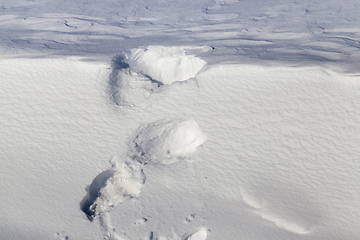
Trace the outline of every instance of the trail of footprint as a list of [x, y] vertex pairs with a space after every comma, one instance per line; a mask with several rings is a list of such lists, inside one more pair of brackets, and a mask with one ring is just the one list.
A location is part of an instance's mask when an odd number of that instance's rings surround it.
[[[179, 119], [165, 119], [140, 127], [129, 140], [128, 156], [131, 160], [126, 162], [120, 170], [114, 163], [113, 168], [102, 172], [94, 179], [87, 190], [87, 194], [80, 203], [81, 209], [92, 222], [99, 215], [101, 228], [104, 233], [104, 239], [112, 239], [117, 240], [121, 239], [115, 232], [111, 225], [110, 215], [109, 211], [124, 199], [138, 196], [146, 178], [143, 169], [143, 165], [151, 163], [171, 164], [185, 158], [206, 140], [195, 120], [177, 118]], [[178, 81], [184, 81], [194, 77], [204, 66], [206, 62], [192, 55], [210, 50], [210, 47], [173, 47], [151, 46], [147, 48], [132, 49], [129, 53], [117, 56], [113, 61], [112, 72], [109, 77], [110, 94], [112, 99], [117, 105], [129, 107], [140, 105], [153, 93], [159, 90], [162, 85], [169, 85]], [[201, 239], [196, 237], [201, 233], [194, 233], [186, 238], [190, 240]]]

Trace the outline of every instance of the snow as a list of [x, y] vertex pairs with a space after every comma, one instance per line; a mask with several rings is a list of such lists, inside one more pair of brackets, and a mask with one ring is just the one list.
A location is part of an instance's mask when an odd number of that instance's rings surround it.
[[0, 223], [0, 239], [92, 239], [132, 240], [139, 239], [161, 240], [268, 239], [359, 239], [360, 205], [359, 121], [360, 91], [359, 59], [359, 4], [355, 1], [294, 1], [282, 0], [260, 1], [211, 0], [189, 1], [96, 1], [14, 0], [0, 2], [0, 107], [0, 156], [0, 203], [3, 208]]
[[128, 179], [124, 175], [123, 173], [112, 170], [106, 170], [99, 174], [93, 181], [89, 187], [88, 194], [82, 202], [81, 205], [81, 210], [88, 215], [89, 219], [92, 221], [96, 216], [101, 214], [108, 210], [108, 208], [114, 206], [123, 200], [118, 200], [118, 199], [131, 193], [131, 185]]
[[185, 240], [205, 240], [207, 236], [207, 232], [206, 229], [201, 229], [197, 231], [196, 232], [191, 234], [187, 237], [183, 238]]
[[144, 49], [132, 49], [129, 58], [128, 63], [134, 71], [138, 71], [149, 78], [162, 84], [171, 84], [177, 81], [184, 81], [194, 77], [204, 66], [206, 62], [192, 55], [186, 55], [186, 47], [172, 47], [150, 46]]
[[177, 162], [179, 158], [185, 158], [188, 154], [196, 151], [196, 148], [205, 142], [206, 138], [195, 121], [190, 119], [172, 119], [170, 120], [159, 120], [151, 124], [140, 127], [135, 133], [133, 139], [130, 140], [128, 156], [132, 159], [142, 162], [148, 163], [149, 162], [159, 162], [163, 164], [167, 164]]

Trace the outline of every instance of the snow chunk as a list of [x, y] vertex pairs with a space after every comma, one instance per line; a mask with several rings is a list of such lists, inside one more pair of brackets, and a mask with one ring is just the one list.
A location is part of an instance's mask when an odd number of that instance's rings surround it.
[[206, 63], [205, 61], [193, 55], [186, 55], [190, 52], [193, 53], [197, 51], [208, 51], [210, 47], [174, 47], [154, 46], [150, 46], [146, 48], [142, 48], [132, 49], [128, 57], [128, 63], [132, 69], [147, 76], [153, 80], [166, 85], [169, 85], [177, 81], [183, 81], [192, 78], [203, 68]]
[[186, 235], [186, 236], [181, 239], [183, 240], [205, 240], [207, 237], [207, 230], [203, 228], [189, 235]]
[[140, 127], [134, 134], [129, 143], [129, 151], [128, 155], [133, 159], [135, 159], [143, 163], [150, 162], [159, 162], [163, 164], [168, 164], [176, 162], [181, 158], [185, 158], [190, 153], [195, 152], [197, 147], [201, 145], [206, 139], [205, 135], [203, 134], [198, 125], [194, 120], [178, 118], [180, 119], [164, 120], [160, 120], [150, 124]]
[[106, 170], [98, 175], [93, 181], [91, 185], [89, 186], [87, 195], [84, 199], [81, 204], [81, 210], [87, 214], [88, 218], [92, 221], [95, 217], [104, 212], [111, 206], [115, 206], [117, 203], [122, 202], [125, 196], [131, 196], [131, 186], [130, 182], [123, 173], [113, 170]]

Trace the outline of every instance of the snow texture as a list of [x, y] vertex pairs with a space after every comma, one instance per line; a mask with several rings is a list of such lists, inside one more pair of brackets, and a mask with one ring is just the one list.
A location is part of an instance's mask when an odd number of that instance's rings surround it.
[[0, 2], [0, 164], [0, 204], [3, 208], [0, 221], [0, 239], [56, 240], [137, 240], [251, 239], [304, 240], [329, 240], [360, 239], [359, 223], [360, 219], [360, 147], [360, 74], [360, 5], [358, 0], [291, 0], [185, 0], [181, 1], [143, 0], [76, 0], [5, 0]]
[[184, 158], [190, 153], [195, 152], [197, 147], [205, 142], [206, 138], [195, 121], [190, 119], [183, 119], [179, 119], [164, 120], [160, 120], [140, 127], [129, 141], [129, 149], [128, 156], [131, 158], [143, 163], [158, 162], [164, 164], [170, 164], [179, 161], [179, 159]]
[[122, 202], [127, 198], [137, 197], [139, 194], [142, 186], [145, 182], [145, 175], [140, 165], [138, 164], [125, 162], [120, 166], [113, 158], [110, 162], [113, 166], [111, 169], [101, 172], [92, 182], [87, 190], [87, 194], [81, 202], [80, 205], [82, 211], [86, 214], [90, 221], [106, 212], [109, 212], [111, 208]]

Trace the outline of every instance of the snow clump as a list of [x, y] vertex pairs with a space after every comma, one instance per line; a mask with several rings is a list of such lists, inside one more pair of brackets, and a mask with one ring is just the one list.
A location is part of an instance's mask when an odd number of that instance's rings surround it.
[[163, 164], [170, 164], [179, 161], [179, 159], [184, 158], [190, 153], [195, 152], [197, 147], [204, 143], [206, 139], [205, 135], [203, 134], [195, 120], [178, 118], [179, 119], [165, 120], [159, 120], [153, 123], [142, 126], [133, 135], [129, 142], [129, 149], [128, 156], [131, 158], [143, 163], [154, 162], [159, 162]]

